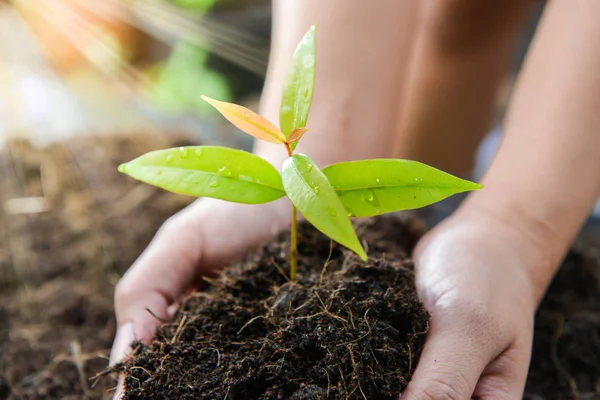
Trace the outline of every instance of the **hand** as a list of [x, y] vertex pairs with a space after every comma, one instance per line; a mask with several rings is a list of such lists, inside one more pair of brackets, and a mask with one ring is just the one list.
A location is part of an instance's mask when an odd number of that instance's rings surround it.
[[538, 261], [536, 245], [527, 242], [525, 235], [507, 224], [483, 213], [478, 214], [459, 211], [425, 236], [418, 245], [415, 254], [418, 290], [431, 315], [430, 328], [423, 352], [411, 382], [402, 396], [402, 400], [468, 400], [472, 398], [487, 400], [495, 399], [514, 400], [521, 399], [528, 370], [533, 332], [533, 321], [538, 299], [531, 275]]
[[[284, 227], [288, 221], [287, 202], [278, 201], [262, 205], [245, 205], [203, 198], [169, 219], [160, 229], [151, 243], [117, 284], [115, 292], [115, 308], [118, 328], [111, 353], [111, 364], [118, 362], [129, 352], [131, 343], [136, 340], [149, 341], [160, 323], [157, 317], [163, 320], [171, 319], [177, 307], [177, 301], [197, 284], [202, 276], [242, 255]], [[122, 387], [121, 381], [114, 398], [120, 398]]]

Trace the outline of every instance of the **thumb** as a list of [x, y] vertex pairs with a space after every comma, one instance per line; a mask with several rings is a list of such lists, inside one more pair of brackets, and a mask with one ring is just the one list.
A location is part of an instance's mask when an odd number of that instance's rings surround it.
[[161, 320], [170, 319], [169, 306], [184, 293], [194, 280], [198, 273], [197, 269], [200, 259], [203, 240], [201, 230], [189, 221], [184, 212], [173, 217], [162, 226], [151, 243], [117, 284], [115, 291], [115, 310], [118, 328], [111, 353], [111, 364], [118, 362], [129, 352], [130, 346], [134, 341], [149, 341]]
[[452, 324], [437, 324], [433, 318], [428, 336], [416, 370], [406, 390], [401, 396], [402, 400], [470, 400], [482, 372], [485, 368], [490, 357], [490, 349], [475, 340], [473, 335], [465, 334], [464, 330]]
[[[242, 255], [245, 251], [281, 229], [287, 222], [287, 218], [281, 214], [289, 208], [288, 202], [279, 201], [258, 205], [250, 205], [224, 202], [213, 199], [202, 199], [194, 203], [167, 221], [159, 231], [149, 246], [118, 283], [115, 292], [115, 306], [118, 328], [111, 354], [111, 363], [119, 362], [127, 352], [132, 342], [137, 340], [146, 341], [152, 337], [160, 319], [170, 319], [169, 307], [185, 293], [199, 277], [225, 262]], [[235, 226], [224, 221], [236, 221]]]

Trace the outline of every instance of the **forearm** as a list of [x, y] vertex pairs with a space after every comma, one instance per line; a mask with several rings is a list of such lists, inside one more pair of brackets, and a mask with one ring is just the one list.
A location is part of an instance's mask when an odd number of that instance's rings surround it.
[[426, 11], [410, 74], [407, 96], [408, 100], [401, 118], [395, 151], [397, 157], [413, 159], [424, 162], [455, 174], [467, 176], [473, 167], [474, 152], [482, 137], [488, 130], [491, 124], [498, 87], [506, 72], [518, 30], [530, 6], [528, 2], [513, 0], [498, 2], [459, 0], [433, 0]]
[[[365, 2], [361, 0], [280, 0], [274, 2], [274, 14], [273, 39], [269, 69], [261, 106], [261, 113], [273, 122], [277, 122], [283, 82], [293, 53], [298, 42], [310, 25], [317, 24], [317, 69], [314, 96], [307, 126], [309, 130], [296, 150], [310, 156], [320, 166], [343, 160], [391, 156], [390, 147], [395, 130], [397, 113], [418, 13], [419, 2]], [[286, 156], [284, 149], [270, 144], [257, 143], [255, 151], [279, 167]]]
[[509, 114], [504, 140], [495, 160], [483, 181], [485, 188], [471, 197], [461, 211], [479, 210], [503, 220], [514, 227], [524, 239], [523, 243], [533, 243], [538, 253], [538, 259], [531, 272], [537, 299], [541, 297], [563, 256], [590, 212], [600, 191], [600, 134], [600, 48], [597, 44], [600, 40], [600, 3], [590, 0], [573, 3], [566, 0], [557, 0], [550, 3], [519, 82]]

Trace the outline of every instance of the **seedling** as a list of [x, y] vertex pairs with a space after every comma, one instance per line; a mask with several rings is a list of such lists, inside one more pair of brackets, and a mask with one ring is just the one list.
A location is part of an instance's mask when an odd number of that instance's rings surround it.
[[267, 203], [287, 195], [292, 204], [290, 259], [290, 278], [295, 281], [297, 272], [297, 209], [314, 226], [333, 240], [355, 252], [363, 260], [368, 259], [352, 225], [350, 217], [367, 217], [398, 211], [418, 208], [435, 203], [454, 194], [479, 189], [482, 185], [461, 179], [419, 162], [396, 159], [373, 159], [336, 163], [321, 169], [305, 154], [293, 154], [297, 144], [307, 130], [306, 125], [312, 101], [315, 76], [315, 27], [312, 26], [296, 48], [284, 85], [280, 110], [280, 128], [243, 106], [202, 97], [236, 127], [258, 139], [282, 145], [289, 157], [284, 162], [281, 173], [267, 161], [253, 154], [241, 150], [215, 146], [192, 146], [153, 151], [119, 166], [119, 171], [139, 180], [176, 193], [201, 197], [210, 197], [238, 203], [255, 204]]

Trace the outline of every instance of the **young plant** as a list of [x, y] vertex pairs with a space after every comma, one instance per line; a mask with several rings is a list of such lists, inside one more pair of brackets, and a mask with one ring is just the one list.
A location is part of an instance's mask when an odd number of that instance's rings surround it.
[[315, 26], [304, 35], [296, 50], [284, 84], [280, 112], [280, 128], [243, 106], [202, 97], [236, 127], [258, 139], [282, 145], [289, 156], [283, 165], [281, 173], [266, 160], [245, 151], [215, 146], [193, 146], [154, 151], [119, 166], [119, 171], [139, 180], [176, 193], [202, 197], [210, 197], [238, 203], [255, 204], [267, 203], [287, 195], [292, 204], [290, 259], [290, 278], [295, 281], [297, 272], [297, 209], [314, 226], [333, 240], [348, 248], [365, 260], [367, 256], [352, 225], [350, 217], [365, 217], [426, 206], [458, 193], [479, 189], [482, 185], [461, 179], [419, 162], [396, 159], [373, 159], [336, 163], [321, 169], [305, 154], [293, 154], [297, 144], [307, 130], [306, 125], [312, 101], [315, 76]]

